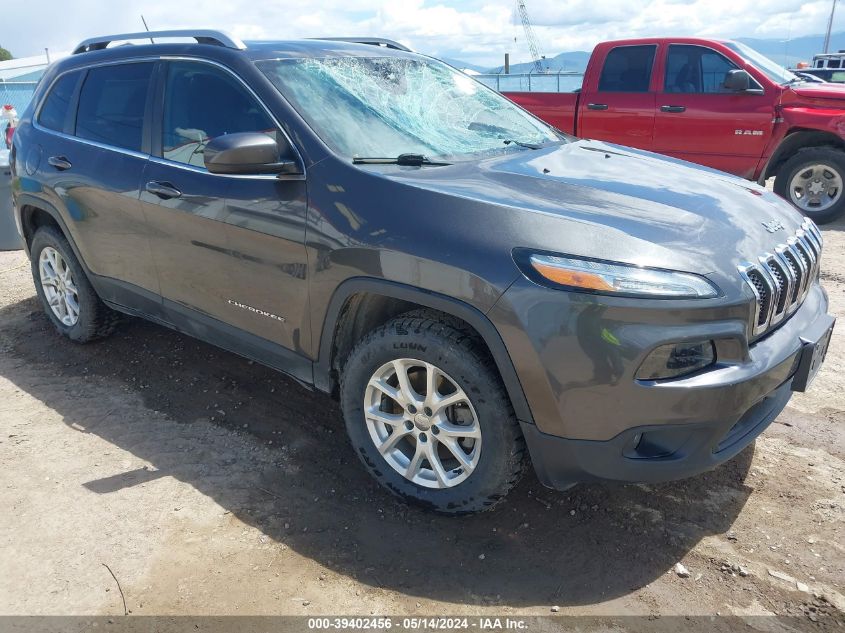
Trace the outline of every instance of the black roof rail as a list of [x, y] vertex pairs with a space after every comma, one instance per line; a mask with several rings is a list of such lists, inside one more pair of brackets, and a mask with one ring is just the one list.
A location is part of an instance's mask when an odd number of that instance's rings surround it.
[[383, 38], [365, 37], [322, 37], [320, 38], [310, 38], [331, 41], [335, 41], [373, 45], [407, 52], [414, 52], [407, 47], [393, 40]]
[[245, 44], [239, 39], [217, 30], [189, 29], [185, 30], [175, 30], [129, 33], [97, 37], [84, 40], [75, 47], [72, 54], [77, 54], [95, 50], [106, 49], [110, 43], [118, 41], [139, 40], [148, 39], [152, 42], [154, 38], [193, 38], [200, 44], [211, 44], [241, 50], [246, 48]]

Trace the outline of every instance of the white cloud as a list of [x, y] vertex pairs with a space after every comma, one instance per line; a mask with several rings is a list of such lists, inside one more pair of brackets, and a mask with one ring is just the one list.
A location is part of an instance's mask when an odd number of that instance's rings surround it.
[[[499, 64], [505, 51], [510, 51], [515, 62], [527, 60], [528, 52], [519, 22], [514, 20], [514, 2], [505, 0], [323, 0], [316, 2], [257, 2], [253, 0], [230, 0], [223, 2], [208, 0], [124, 0], [120, 2], [97, 0], [67, 0], [49, 3], [42, 0], [34, 11], [32, 4], [16, 2], [5, 8], [0, 44], [20, 56], [40, 53], [44, 47], [63, 51], [91, 35], [142, 30], [140, 16], [143, 12], [151, 28], [210, 27], [226, 29], [245, 39], [285, 39], [326, 35], [372, 35], [400, 40], [423, 52], [491, 65]], [[791, 37], [824, 32], [832, 0], [667, 0], [640, 2], [633, 0], [530, 0], [527, 4], [542, 51], [550, 56], [564, 50], [589, 50], [599, 41], [615, 38], [662, 35], [699, 35], [721, 37]], [[840, 8], [835, 28], [845, 28], [845, 7]]]

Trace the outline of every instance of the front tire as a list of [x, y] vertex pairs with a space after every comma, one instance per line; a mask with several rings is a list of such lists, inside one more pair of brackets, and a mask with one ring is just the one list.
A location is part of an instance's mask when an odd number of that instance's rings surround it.
[[119, 315], [103, 304], [94, 290], [65, 236], [53, 226], [43, 226], [35, 232], [30, 248], [30, 254], [32, 273], [38, 297], [46, 314], [59, 333], [76, 342], [83, 343], [112, 334], [119, 320]]
[[522, 475], [525, 447], [524, 440], [506, 392], [488, 354], [473, 335], [434, 315], [410, 315], [401, 316], [369, 333], [353, 350], [344, 368], [341, 384], [341, 403], [351, 444], [368, 471], [383, 486], [403, 499], [445, 514], [465, 514], [490, 509], [505, 496]]
[[812, 147], [799, 150], [781, 166], [774, 183], [774, 191], [793, 205], [799, 211], [819, 224], [828, 223], [842, 216], [845, 210], [845, 151], [832, 147]]

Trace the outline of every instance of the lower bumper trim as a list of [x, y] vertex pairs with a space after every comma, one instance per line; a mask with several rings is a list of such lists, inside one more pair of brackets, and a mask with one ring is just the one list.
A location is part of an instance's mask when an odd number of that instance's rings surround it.
[[[522, 428], [538, 478], [545, 486], [563, 490], [578, 482], [608, 480], [631, 482], [658, 482], [686, 478], [712, 469], [734, 457], [752, 442], [784, 409], [792, 394], [791, 379], [754, 405], [738, 419], [721, 420], [708, 423], [656, 425], [631, 428], [606, 441], [574, 440], [543, 434], [534, 424], [523, 423]], [[656, 450], [655, 445], [662, 441], [667, 442], [668, 450]], [[647, 445], [637, 450], [645, 438], [649, 438]]]

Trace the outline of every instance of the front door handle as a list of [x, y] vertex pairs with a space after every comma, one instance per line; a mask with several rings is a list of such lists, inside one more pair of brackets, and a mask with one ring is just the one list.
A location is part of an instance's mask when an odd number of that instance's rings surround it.
[[60, 171], [64, 171], [70, 169], [72, 166], [71, 162], [64, 156], [52, 156], [48, 158], [48, 163], [55, 168]]
[[587, 108], [591, 110], [608, 110], [608, 105], [606, 104], [594, 103], [588, 103]]
[[660, 108], [662, 112], [675, 113], [680, 113], [686, 110], [686, 106], [670, 105], [664, 105]]
[[173, 187], [171, 183], [155, 181], [149, 181], [145, 187], [146, 191], [155, 195], [162, 199], [168, 199], [177, 198], [182, 195], [181, 191], [174, 187]]

